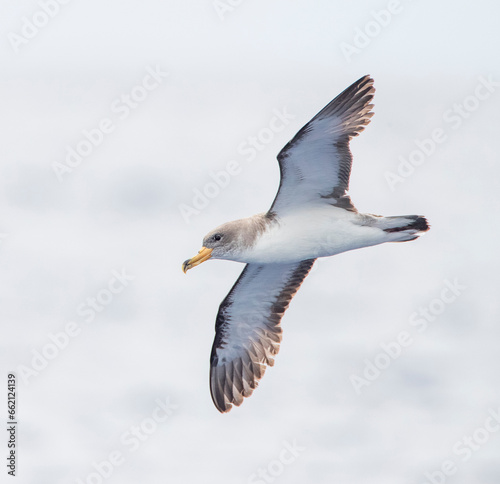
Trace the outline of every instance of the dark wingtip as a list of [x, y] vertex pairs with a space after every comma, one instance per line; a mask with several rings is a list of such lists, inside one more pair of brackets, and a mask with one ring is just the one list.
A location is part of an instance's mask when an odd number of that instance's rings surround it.
[[363, 76], [356, 81], [355, 84], [366, 83], [367, 83], [371, 82], [372, 84], [374, 83], [374, 79], [368, 74], [367, 74]]

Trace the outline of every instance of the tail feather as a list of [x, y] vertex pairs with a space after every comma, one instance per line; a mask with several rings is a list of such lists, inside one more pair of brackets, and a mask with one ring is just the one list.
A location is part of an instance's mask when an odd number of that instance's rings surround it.
[[399, 232], [411, 229], [416, 230], [420, 232], [424, 232], [428, 231], [430, 227], [426, 218], [422, 216], [413, 215], [411, 216], [405, 216], [387, 217], [384, 218], [388, 219], [395, 219], [399, 222], [406, 222], [405, 224], [386, 228], [383, 230], [389, 233], [395, 232]]
[[390, 241], [397, 242], [411, 241], [417, 238], [422, 234], [428, 231], [430, 227], [427, 220], [424, 216], [416, 215], [408, 215], [404, 216], [400, 216], [382, 217], [377, 220], [376, 226], [383, 230], [385, 232], [392, 235]]

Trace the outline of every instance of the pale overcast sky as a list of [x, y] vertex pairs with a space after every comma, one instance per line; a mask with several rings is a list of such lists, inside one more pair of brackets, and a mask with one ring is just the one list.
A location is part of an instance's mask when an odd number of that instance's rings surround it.
[[[84, 1], [39, 0], [4, 4], [1, 19], [0, 121], [2, 132], [0, 175], [0, 318], [4, 327], [0, 355], [2, 416], [7, 421], [7, 374], [17, 374], [17, 484], [156, 483], [272, 483], [426, 484], [434, 482], [496, 484], [500, 481], [499, 282], [498, 232], [500, 67], [498, 62], [500, 3], [492, 1], [284, 1]], [[208, 384], [209, 357], [218, 307], [243, 267], [237, 263], [213, 261], [183, 275], [181, 262], [196, 253], [206, 232], [221, 223], [267, 210], [280, 183], [276, 154], [311, 117], [352, 82], [368, 73], [375, 79], [375, 115], [366, 130], [351, 143], [354, 159], [350, 194], [359, 211], [386, 215], [425, 214], [431, 225], [430, 232], [415, 242], [374, 247], [319, 261], [287, 311], [280, 353], [252, 397], [226, 415], [220, 415], [211, 402]], [[8, 436], [5, 432], [1, 447], [7, 455]]]

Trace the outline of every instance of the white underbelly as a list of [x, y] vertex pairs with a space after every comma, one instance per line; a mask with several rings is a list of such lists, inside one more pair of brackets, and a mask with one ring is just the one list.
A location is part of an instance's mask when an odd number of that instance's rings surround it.
[[353, 223], [357, 220], [357, 214], [329, 206], [301, 212], [282, 218], [268, 230], [264, 232], [253, 247], [244, 253], [242, 262], [265, 263], [286, 263], [321, 257], [331, 256], [343, 252], [363, 247], [379, 244], [387, 241], [386, 235], [382, 230]]

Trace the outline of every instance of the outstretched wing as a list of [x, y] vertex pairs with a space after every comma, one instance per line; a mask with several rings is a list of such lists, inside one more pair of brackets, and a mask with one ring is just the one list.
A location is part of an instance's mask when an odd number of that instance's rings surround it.
[[314, 264], [314, 259], [288, 264], [248, 264], [229, 293], [220, 306], [216, 322], [216, 334], [211, 355], [210, 383], [212, 399], [219, 412], [228, 412], [234, 405], [238, 406], [243, 402], [243, 398], [250, 396], [265, 372], [266, 366], [274, 365], [274, 356], [278, 353], [282, 332], [280, 321], [291, 300]]
[[296, 207], [323, 200], [327, 203], [351, 210], [355, 209], [346, 193], [348, 189], [352, 160], [349, 144], [351, 138], [358, 135], [369, 122], [373, 115], [371, 102], [374, 95], [373, 79], [365, 75], [340, 94], [324, 108], [308, 123], [303, 127], [278, 155], [281, 174], [280, 188], [269, 211], [281, 215]]

